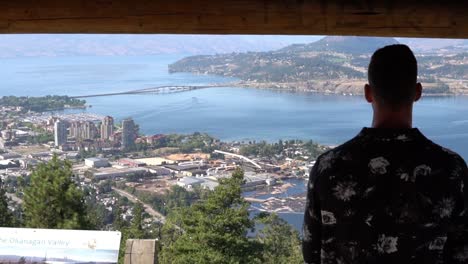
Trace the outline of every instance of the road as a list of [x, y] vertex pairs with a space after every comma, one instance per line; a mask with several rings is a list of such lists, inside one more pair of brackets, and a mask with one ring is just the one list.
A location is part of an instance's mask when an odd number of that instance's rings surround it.
[[135, 196], [123, 190], [113, 187], [111, 188], [118, 193], [120, 195], [126, 197], [131, 201], [134, 203], [136, 203], [138, 202], [142, 204], [144, 208], [144, 209], [148, 214], [157, 219], [162, 223], [165, 223], [166, 219], [165, 216], [155, 210], [149, 205], [144, 203]]
[[262, 168], [259, 164], [252, 160], [242, 155], [232, 153], [218, 150], [214, 150], [215, 153], [219, 153], [224, 155], [236, 157], [244, 160], [252, 164], [259, 169], [263, 169]]

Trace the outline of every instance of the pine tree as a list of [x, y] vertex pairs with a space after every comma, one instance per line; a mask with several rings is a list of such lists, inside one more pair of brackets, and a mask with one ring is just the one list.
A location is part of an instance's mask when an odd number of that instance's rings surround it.
[[127, 225], [126, 221], [122, 218], [123, 212], [121, 208], [120, 204], [116, 204], [118, 205], [112, 210], [114, 210], [113, 215], [113, 220], [112, 227], [113, 225], [113, 230], [120, 231], [125, 228], [127, 227]]
[[41, 164], [32, 172], [29, 187], [25, 188], [24, 201], [24, 211], [25, 223], [26, 227], [39, 228], [66, 229], [89, 229], [90, 225], [86, 215], [86, 204], [85, 206], [83, 191], [79, 189], [73, 180], [73, 175], [70, 162], [60, 160], [55, 154], [51, 161], [45, 164]]
[[262, 213], [257, 217], [257, 221], [263, 225], [263, 227], [257, 234], [257, 239], [263, 244], [263, 259], [265, 264], [298, 264], [303, 263], [300, 238], [299, 237], [299, 233], [290, 225], [286, 221], [275, 214]]
[[114, 217], [113, 229], [121, 232], [122, 235], [121, 240], [119, 255], [119, 259], [118, 263], [122, 264], [124, 261], [126, 242], [129, 239], [142, 239], [147, 237], [147, 234], [143, 228], [143, 219], [144, 209], [142, 203], [138, 203], [134, 205], [132, 212], [133, 217], [129, 226], [126, 223], [122, 218], [122, 210], [120, 209], [120, 205], [117, 206], [116, 211]]
[[143, 229], [143, 215], [144, 211], [143, 206], [141, 203], [137, 203], [132, 210], [133, 218], [130, 225], [129, 230], [129, 238], [136, 239], [140, 239], [145, 238], [145, 233]]
[[12, 227], [13, 225], [13, 219], [12, 214], [8, 207], [7, 197], [6, 196], [1, 180], [0, 181], [0, 227]]
[[[261, 244], [247, 237], [248, 231], [254, 229], [254, 222], [249, 217], [248, 209], [249, 205], [242, 197], [241, 185], [244, 179], [242, 170], [236, 170], [231, 178], [220, 180], [220, 184], [213, 192], [209, 194], [206, 200], [189, 207], [182, 208], [173, 212], [168, 219], [165, 230], [164, 244], [159, 259], [161, 264], [170, 263], [215, 263], [219, 264], [228, 263], [259, 263], [261, 255]], [[175, 224], [179, 228], [174, 228]]]
[[126, 245], [126, 241], [129, 237], [128, 236], [128, 229], [127, 222], [122, 218], [123, 210], [122, 212], [120, 201], [119, 202], [114, 210], [113, 215], [113, 230], [122, 232], [121, 233], [121, 238], [119, 252], [118, 262], [119, 264], [123, 264], [124, 262], [125, 250]]

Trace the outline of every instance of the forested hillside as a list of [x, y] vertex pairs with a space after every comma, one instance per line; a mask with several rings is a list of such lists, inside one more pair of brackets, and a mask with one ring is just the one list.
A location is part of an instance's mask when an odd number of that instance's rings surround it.
[[[295, 44], [275, 51], [265, 52], [234, 53], [206, 56], [193, 56], [185, 58], [169, 65], [169, 73], [188, 72], [200, 74], [212, 74], [239, 78], [242, 81], [238, 85], [253, 87], [326, 92], [327, 93], [361, 93], [363, 85], [366, 80], [366, 72], [370, 57], [375, 50], [384, 46], [399, 43], [394, 38], [346, 37], [326, 37], [318, 41], [308, 44]], [[468, 77], [468, 53], [455, 49], [451, 52], [445, 48], [442, 52], [432, 51], [428, 53], [416, 54], [419, 61], [419, 79], [424, 85], [426, 93], [441, 94], [468, 94], [468, 89], [466, 81]]]

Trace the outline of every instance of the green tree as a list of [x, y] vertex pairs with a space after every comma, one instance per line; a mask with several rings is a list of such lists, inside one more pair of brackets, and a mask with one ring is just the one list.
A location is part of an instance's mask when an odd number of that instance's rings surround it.
[[129, 239], [141, 239], [148, 238], [148, 234], [143, 227], [143, 223], [144, 207], [140, 202], [134, 205], [132, 212], [133, 217], [129, 226], [121, 217], [122, 211], [119, 205], [115, 212], [114, 218], [113, 229], [121, 232], [122, 235], [121, 240], [119, 254], [119, 259], [118, 263], [123, 263], [125, 254], [126, 241]]
[[114, 230], [119, 231], [127, 227], [127, 223], [122, 217], [123, 212], [120, 205], [120, 201], [119, 204], [114, 208], [113, 209], [113, 221], [112, 226]]
[[13, 225], [13, 217], [11, 212], [8, 207], [8, 204], [6, 195], [1, 180], [0, 181], [0, 227], [12, 227]]
[[145, 238], [145, 233], [143, 229], [143, 217], [144, 209], [142, 204], [141, 203], [137, 203], [133, 208], [132, 212], [133, 216], [128, 232], [129, 232], [129, 238], [136, 239], [140, 239]]
[[258, 222], [264, 225], [262, 229], [257, 232], [257, 240], [263, 244], [263, 259], [265, 264], [298, 264], [303, 263], [303, 260], [301, 250], [301, 244], [298, 232], [284, 220], [275, 214], [262, 213], [257, 218]]
[[254, 221], [250, 219], [248, 209], [249, 205], [242, 197], [241, 185], [244, 181], [243, 172], [238, 168], [229, 179], [220, 180], [220, 185], [211, 193], [207, 197], [205, 201], [196, 203], [190, 207], [181, 208], [172, 212], [166, 222], [164, 230], [162, 251], [159, 257], [160, 263], [215, 263], [219, 264], [228, 263], [259, 263], [261, 258], [261, 244], [247, 237], [248, 231], [254, 229]]
[[113, 209], [113, 230], [120, 231], [121, 233], [121, 237], [119, 255], [118, 264], [122, 264], [124, 259], [125, 253], [126, 240], [129, 238], [128, 235], [128, 227], [127, 223], [122, 217], [123, 212], [121, 208], [122, 203], [120, 199], [119, 202], [116, 207], [116, 208]]
[[113, 223], [112, 214], [106, 208], [106, 206], [95, 197], [97, 197], [97, 193], [95, 189], [88, 186], [84, 188], [85, 201], [86, 205], [86, 214], [89, 220], [90, 225], [94, 228], [99, 230], [105, 228], [107, 224]]
[[72, 166], [70, 162], [59, 160], [56, 154], [51, 161], [45, 164], [41, 164], [32, 172], [30, 180], [30, 186], [25, 189], [24, 202], [24, 211], [25, 223], [26, 227], [41, 228], [70, 229], [88, 229], [91, 227], [86, 214], [86, 207], [84, 199], [83, 191], [79, 189], [73, 180]]

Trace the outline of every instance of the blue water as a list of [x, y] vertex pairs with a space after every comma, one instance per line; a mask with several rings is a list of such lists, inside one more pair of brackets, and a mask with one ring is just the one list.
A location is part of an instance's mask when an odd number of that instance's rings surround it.
[[[196, 131], [208, 133], [223, 140], [253, 139], [274, 141], [280, 139], [311, 139], [324, 144], [340, 144], [357, 133], [361, 127], [370, 125], [371, 115], [371, 107], [359, 96], [334, 96], [309, 93], [282, 93], [273, 91], [243, 88], [211, 88], [182, 93], [157, 95], [133, 95], [87, 98], [88, 103], [93, 106], [88, 111], [114, 116], [118, 120], [132, 116], [140, 126], [142, 131], [147, 134], [166, 133], [190, 133]], [[167, 65], [183, 57], [172, 55], [138, 57], [75, 57], [0, 59], [0, 95], [24, 95], [35, 96], [51, 94], [79, 95], [123, 91], [165, 85], [199, 85], [211, 83], [231, 82], [232, 78], [186, 74], [168, 74]], [[416, 104], [414, 122], [429, 138], [462, 154], [463, 158], [468, 159], [468, 97], [426, 97]]]
[[[370, 125], [371, 117], [371, 107], [359, 96], [328, 96], [310, 93], [283, 93], [266, 90], [227, 87], [206, 89], [174, 94], [150, 95], [131, 95], [90, 98], [86, 99], [93, 107], [85, 111], [114, 116], [118, 120], [132, 116], [140, 126], [142, 132], [148, 134], [205, 132], [224, 140], [235, 140], [250, 139], [274, 141], [281, 139], [311, 139], [324, 144], [340, 144], [358, 133], [361, 127]], [[80, 95], [131, 90], [164, 85], [199, 85], [211, 83], [229, 82], [235, 79], [212, 76], [204, 76], [189, 74], [168, 74], [166, 66], [184, 56], [161, 56], [129, 57], [77, 57], [0, 59], [0, 95], [24, 95], [35, 96], [53, 94]], [[458, 152], [468, 160], [468, 96], [456, 97], [425, 97], [415, 105], [414, 125], [420, 128], [429, 138]], [[298, 226], [302, 220], [302, 215], [287, 214], [281, 216]]]
[[[289, 183], [293, 186], [289, 188], [284, 192], [275, 194], [268, 194], [256, 195], [256, 191], [244, 192], [244, 196], [253, 197], [260, 199], [266, 199], [271, 197], [280, 198], [284, 198], [295, 195], [304, 195], [304, 197], [306, 193], [307, 179], [286, 179], [283, 183]], [[300, 231], [303, 221], [303, 212], [298, 212], [292, 213], [288, 212], [286, 213], [276, 213], [281, 217], [298, 230]], [[256, 208], [261, 208], [261, 205], [257, 203], [252, 203], [252, 206]]]

